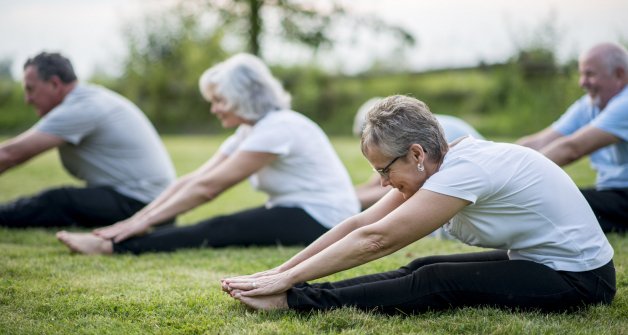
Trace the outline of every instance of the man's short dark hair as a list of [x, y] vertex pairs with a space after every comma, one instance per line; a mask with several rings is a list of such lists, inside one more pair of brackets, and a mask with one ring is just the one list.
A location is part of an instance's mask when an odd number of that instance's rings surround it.
[[72, 64], [67, 58], [58, 53], [52, 53], [42, 52], [31, 59], [30, 57], [24, 64], [24, 70], [29, 66], [36, 66], [38, 75], [42, 80], [48, 81], [52, 76], [57, 76], [63, 83], [70, 83], [77, 80]]

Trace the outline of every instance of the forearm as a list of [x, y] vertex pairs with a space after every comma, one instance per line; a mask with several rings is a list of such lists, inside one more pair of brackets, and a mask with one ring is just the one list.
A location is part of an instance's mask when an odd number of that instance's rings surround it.
[[549, 145], [540, 150], [540, 152], [555, 163], [560, 166], [564, 166], [569, 164], [577, 160], [583, 156], [578, 150], [578, 148], [574, 146], [566, 139], [560, 139]]
[[211, 200], [213, 198], [208, 195], [206, 189], [202, 186], [191, 181], [186, 184], [181, 185], [167, 196], [163, 197], [159, 203], [152, 206], [139, 216], [133, 219], [144, 222], [146, 225], [151, 226], [161, 223], [177, 216]]
[[0, 174], [30, 159], [32, 156], [17, 150], [10, 142], [0, 145]]
[[184, 187], [189, 184], [190, 180], [190, 175], [181, 178], [171, 185], [166, 188], [161, 194], [150, 203], [132, 217], [135, 219], [140, 219], [144, 217], [156, 209], [161, 207], [166, 202], [173, 197], [178, 192]]
[[288, 276], [292, 285], [316, 279], [361, 265], [390, 254], [404, 246], [404, 244], [398, 243], [388, 240], [382, 235], [368, 233], [365, 229], [357, 230], [349, 234], [344, 238], [325, 249], [305, 260], [288, 271]]
[[516, 141], [516, 145], [517, 144], [531, 148], [538, 151], [546, 146], [551, 144], [555, 140], [563, 136], [552, 128], [549, 127], [539, 132], [528, 136], [523, 137]]
[[0, 174], [4, 173], [6, 171], [16, 165], [17, 163], [13, 161], [8, 157], [5, 155], [0, 151]]
[[327, 232], [300, 252], [278, 267], [279, 272], [283, 272], [292, 268], [313, 256], [317, 254], [331, 245], [342, 239], [357, 228], [356, 219], [353, 217], [344, 221]]

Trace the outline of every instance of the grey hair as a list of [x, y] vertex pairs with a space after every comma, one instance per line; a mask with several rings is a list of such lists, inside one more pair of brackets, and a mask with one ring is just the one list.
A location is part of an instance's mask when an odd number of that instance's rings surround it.
[[78, 80], [70, 60], [59, 53], [54, 53], [42, 52], [31, 58], [27, 59], [23, 67], [24, 70], [30, 66], [36, 67], [38, 77], [42, 80], [47, 81], [54, 76], [57, 76], [63, 83], [68, 84]]
[[587, 52], [587, 55], [593, 55], [597, 57], [602, 61], [606, 68], [609, 74], [612, 74], [616, 69], [620, 68], [627, 72], [628, 72], [628, 52], [624, 46], [614, 43], [603, 43], [595, 46]]
[[361, 142], [361, 149], [364, 154], [368, 148], [377, 147], [385, 156], [396, 157], [405, 155], [412, 144], [420, 144], [433, 162], [441, 162], [448, 149], [448, 144], [445, 138], [443, 129], [426, 104], [421, 101], [411, 97], [400, 95], [394, 95], [386, 98], [377, 103], [367, 114], [365, 126], [362, 133]]
[[280, 83], [271, 73], [267, 66], [256, 56], [242, 53], [234, 55], [228, 59], [209, 68], [202, 74], [199, 80], [199, 88], [202, 95], [207, 101], [211, 101], [214, 94], [218, 94], [224, 97], [229, 105], [235, 108], [235, 114], [247, 120], [256, 121], [260, 119], [269, 112], [276, 110], [290, 109], [291, 103], [291, 97], [284, 89]]

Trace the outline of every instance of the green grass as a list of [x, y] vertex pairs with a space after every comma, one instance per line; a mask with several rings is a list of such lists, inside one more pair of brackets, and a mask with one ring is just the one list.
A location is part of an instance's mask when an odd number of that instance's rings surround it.
[[[70, 254], [54, 237], [54, 230], [37, 229], [21, 230], [0, 229], [0, 334], [322, 334], [469, 334], [628, 334], [628, 238], [617, 235], [608, 235], [615, 250], [618, 285], [617, 297], [610, 307], [597, 306], [572, 314], [517, 313], [488, 308], [458, 310], [409, 316], [386, 316], [347, 308], [324, 313], [266, 312], [251, 312], [222, 293], [219, 288], [219, 279], [229, 275], [255, 272], [277, 265], [298, 251], [295, 247], [270, 247], [187, 250], [169, 254], [146, 254], [141, 256], [91, 257]], [[61, 169], [55, 153], [49, 153], [5, 174], [0, 177], [0, 201], [32, 193], [44, 187], [73, 182]], [[386, 258], [325, 278], [334, 280], [395, 268], [423, 255], [472, 251], [477, 249], [456, 242], [424, 239]], [[180, 174], [192, 171], [216, 150], [222, 138], [199, 137], [166, 137], [165, 141]], [[181, 221], [186, 224], [211, 215], [263, 203], [264, 195], [252, 191], [246, 182], [214, 201], [183, 216]], [[359, 152], [357, 140], [350, 138], [334, 138], [333, 142], [356, 183], [365, 180], [370, 173], [370, 168]], [[593, 174], [584, 160], [566, 169], [582, 185], [593, 184]]]

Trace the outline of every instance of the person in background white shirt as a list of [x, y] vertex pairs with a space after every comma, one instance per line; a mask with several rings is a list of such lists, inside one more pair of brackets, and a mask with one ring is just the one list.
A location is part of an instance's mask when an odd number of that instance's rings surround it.
[[116, 93], [103, 87], [79, 82], [70, 61], [59, 53], [42, 52], [26, 61], [24, 65], [24, 81], [25, 101], [34, 107], [40, 119], [33, 127], [19, 135], [0, 143], [0, 174], [50, 150], [57, 149], [64, 169], [85, 184], [78, 187], [55, 187], [44, 190], [38, 194], [21, 198], [0, 205], [0, 226], [13, 228], [77, 226], [93, 228], [111, 224], [130, 217], [153, 200], [176, 179], [175, 169], [157, 132], [142, 111], [130, 101]]

